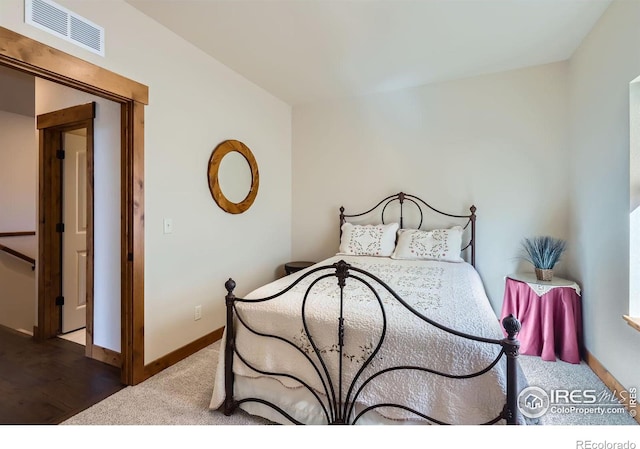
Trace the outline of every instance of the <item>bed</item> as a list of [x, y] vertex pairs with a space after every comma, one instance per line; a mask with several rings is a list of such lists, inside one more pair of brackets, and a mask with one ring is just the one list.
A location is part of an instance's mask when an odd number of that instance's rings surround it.
[[[475, 244], [476, 208], [472, 206], [468, 215], [442, 213], [418, 197], [401, 192], [385, 198], [363, 213], [348, 214], [340, 207], [340, 241], [338, 253], [310, 267], [259, 288], [242, 299], [234, 296], [235, 283], [231, 278], [225, 283], [227, 316], [209, 408], [229, 415], [239, 409], [281, 424], [524, 424], [518, 411], [518, 391], [524, 386], [517, 362], [519, 344], [516, 338], [521, 324], [511, 315], [500, 324], [490, 305], [475, 265]], [[423, 223], [426, 211], [460, 224], [437, 227]], [[407, 225], [409, 216], [417, 223]]]

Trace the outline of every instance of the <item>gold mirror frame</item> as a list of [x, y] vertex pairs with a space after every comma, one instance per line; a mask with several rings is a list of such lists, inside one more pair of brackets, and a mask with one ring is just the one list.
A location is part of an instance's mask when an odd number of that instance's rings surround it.
[[[259, 184], [259, 175], [257, 163], [253, 154], [247, 146], [238, 140], [226, 140], [218, 145], [213, 151], [209, 160], [208, 167], [208, 173], [209, 187], [213, 198], [220, 208], [229, 213], [238, 214], [245, 212], [253, 203], [257, 195]], [[234, 151], [240, 153], [246, 160], [250, 167], [252, 179], [250, 189], [245, 199], [238, 203], [231, 202], [226, 198], [221, 189], [218, 174], [222, 160], [229, 153]]]

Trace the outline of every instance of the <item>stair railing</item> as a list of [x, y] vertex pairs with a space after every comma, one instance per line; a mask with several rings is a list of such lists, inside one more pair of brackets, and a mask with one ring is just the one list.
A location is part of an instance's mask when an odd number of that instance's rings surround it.
[[[20, 252], [1, 244], [0, 245], [0, 251], [7, 253], [11, 255], [29, 263], [32, 265], [32, 270], [35, 270], [35, 259]], [[17, 231], [15, 232], [0, 232], [0, 238], [4, 237], [31, 236], [36, 234], [35, 231]]]

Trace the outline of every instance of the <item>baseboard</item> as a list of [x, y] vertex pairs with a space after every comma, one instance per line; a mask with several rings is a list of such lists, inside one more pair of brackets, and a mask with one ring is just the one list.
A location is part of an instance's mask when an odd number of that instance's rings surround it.
[[176, 350], [144, 366], [144, 378], [147, 379], [202, 349], [221, 339], [224, 331], [224, 326]]
[[[587, 350], [585, 350], [584, 358], [585, 362], [602, 381], [616, 396], [627, 409], [629, 409], [628, 396], [621, 395], [621, 392], [627, 390], [592, 354]], [[640, 425], [640, 416], [637, 415], [633, 417]], [[639, 407], [636, 406], [636, 412]]]
[[121, 353], [93, 344], [92, 347], [90, 358], [94, 359], [107, 364], [111, 365], [120, 369], [122, 365]]

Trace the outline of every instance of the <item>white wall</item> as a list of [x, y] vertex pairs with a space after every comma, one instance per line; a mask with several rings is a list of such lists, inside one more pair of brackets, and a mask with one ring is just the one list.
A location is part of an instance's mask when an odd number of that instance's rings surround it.
[[629, 157], [630, 169], [630, 211], [634, 210], [640, 206], [640, 77], [630, 83], [629, 95], [630, 133], [630, 153]]
[[0, 66], [0, 111], [10, 112], [18, 115], [34, 117], [35, 97], [34, 86], [35, 80], [34, 76], [8, 67]]
[[33, 116], [20, 115], [0, 110], [0, 232], [25, 231], [36, 231], [36, 191], [38, 150], [35, 132], [35, 121]]
[[[36, 141], [34, 117], [0, 111], [0, 232], [29, 231], [36, 231], [36, 192], [38, 147]], [[23, 329], [31, 332], [35, 323], [35, 297], [36, 293], [35, 274], [30, 264], [0, 251], [0, 324], [15, 329]], [[37, 244], [34, 236], [0, 238], [0, 243], [33, 258], [37, 256]], [[33, 91], [33, 81], [30, 89]]]
[[94, 325], [93, 344], [119, 352], [121, 348], [121, 248], [120, 221], [121, 217], [120, 196], [121, 168], [121, 109], [118, 103], [95, 96], [42, 79], [37, 78], [35, 83], [36, 97], [36, 114], [41, 114], [96, 101], [96, 116], [94, 120]]
[[[151, 103], [145, 108], [145, 364], [150, 362], [224, 325], [224, 282], [231, 276], [237, 281], [239, 296], [272, 279], [291, 254], [291, 112], [290, 107], [189, 44], [124, 2], [117, 0], [105, 2], [59, 1], [62, 5], [106, 29], [106, 57], [102, 58], [23, 23], [23, 2], [19, 0], [3, 0], [0, 4], [0, 25], [89, 61], [149, 86]], [[226, 139], [240, 139], [252, 150], [260, 167], [260, 189], [254, 204], [245, 214], [228, 215], [215, 204], [209, 191], [207, 179], [207, 164], [214, 146]], [[174, 230], [173, 234], [163, 234], [164, 217], [173, 218]], [[202, 304], [202, 319], [194, 322], [194, 307]]]
[[[402, 191], [415, 194], [439, 209], [454, 214], [466, 214], [471, 204], [476, 204], [478, 217], [476, 265], [483, 279], [494, 310], [500, 312], [504, 288], [504, 277], [519, 268], [534, 271], [518, 259], [522, 237], [547, 233], [562, 238], [567, 237], [568, 204], [567, 155], [567, 63], [556, 63], [527, 69], [449, 82], [348, 100], [295, 107], [293, 118], [293, 254], [295, 259], [316, 260], [335, 254], [338, 248], [338, 209], [342, 204], [350, 212], [361, 212], [385, 196]], [[561, 263], [556, 269], [559, 276], [563, 271]]]
[[640, 2], [616, 1], [611, 5], [571, 59], [570, 66], [571, 165], [572, 173], [572, 218], [570, 264], [572, 275], [582, 284], [585, 336], [585, 343], [588, 350], [626, 387], [637, 386], [640, 367], [640, 333], [625, 324], [621, 315], [629, 313], [629, 159], [630, 130], [629, 117], [629, 83], [640, 75]]
[[629, 147], [630, 153], [629, 157], [630, 171], [630, 188], [629, 253], [629, 294], [630, 300], [629, 315], [636, 317], [640, 315], [640, 81], [637, 77], [630, 85], [630, 143]]
[[[32, 332], [36, 321], [36, 304], [35, 300], [36, 290], [35, 274], [30, 264], [4, 252], [0, 252], [0, 325], [15, 329], [19, 329]], [[0, 243], [32, 257], [33, 255], [23, 250], [7, 239], [1, 239]]]

